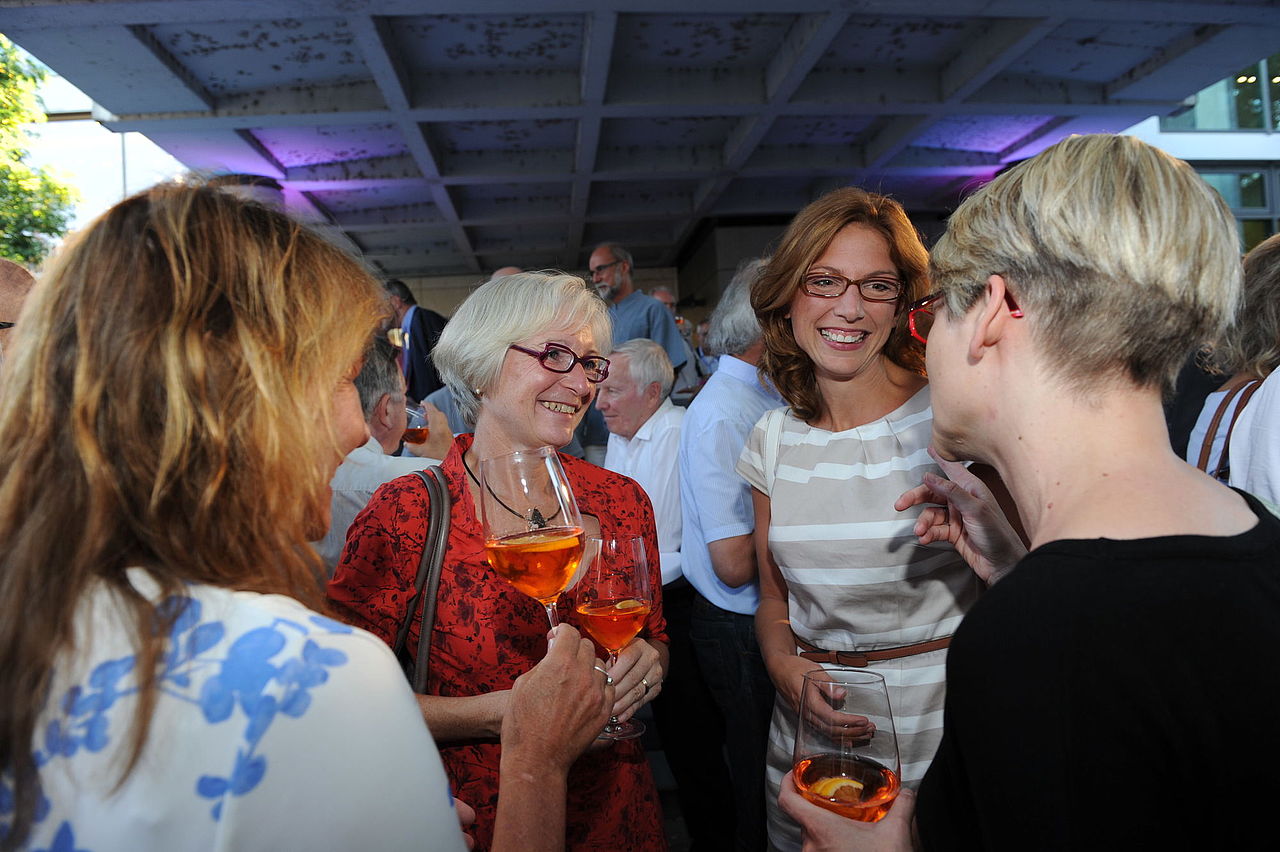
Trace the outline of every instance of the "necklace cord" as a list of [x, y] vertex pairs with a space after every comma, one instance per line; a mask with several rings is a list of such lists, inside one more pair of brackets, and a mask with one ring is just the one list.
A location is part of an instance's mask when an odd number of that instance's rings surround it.
[[498, 504], [512, 515], [523, 520], [532, 525], [536, 529], [543, 529], [556, 517], [560, 514], [563, 507], [559, 507], [550, 517], [544, 518], [539, 510], [535, 507], [528, 516], [516, 511], [503, 501], [492, 489], [487, 483], [482, 485], [470, 467], [465, 458], [465, 454], [461, 454], [460, 457], [467, 473], [478, 488], [483, 487]]

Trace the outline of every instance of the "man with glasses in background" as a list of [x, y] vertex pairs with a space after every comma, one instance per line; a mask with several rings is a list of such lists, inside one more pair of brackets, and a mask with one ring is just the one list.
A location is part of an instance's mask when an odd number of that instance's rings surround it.
[[[613, 346], [618, 346], [631, 339], [646, 338], [657, 342], [666, 352], [673, 365], [673, 377], [677, 375], [688, 358], [688, 350], [678, 330], [673, 315], [660, 301], [635, 289], [632, 279], [634, 264], [631, 254], [619, 244], [607, 241], [596, 246], [589, 258], [590, 279], [597, 292], [608, 304], [613, 327]], [[602, 466], [609, 433], [602, 418], [593, 403], [575, 433], [584, 450], [586, 460]]]

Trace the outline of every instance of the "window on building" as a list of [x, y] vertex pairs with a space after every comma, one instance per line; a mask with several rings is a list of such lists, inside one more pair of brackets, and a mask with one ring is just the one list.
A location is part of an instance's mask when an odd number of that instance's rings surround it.
[[1211, 85], [1194, 95], [1194, 104], [1182, 114], [1161, 118], [1161, 130], [1169, 132], [1208, 130], [1232, 131], [1239, 130], [1259, 130], [1272, 131], [1280, 129], [1280, 52], [1242, 69], [1234, 75]]
[[1247, 251], [1271, 235], [1280, 231], [1280, 167], [1273, 163], [1228, 164], [1224, 163], [1196, 163], [1195, 167], [1205, 181], [1221, 195], [1237, 219], [1243, 251]]

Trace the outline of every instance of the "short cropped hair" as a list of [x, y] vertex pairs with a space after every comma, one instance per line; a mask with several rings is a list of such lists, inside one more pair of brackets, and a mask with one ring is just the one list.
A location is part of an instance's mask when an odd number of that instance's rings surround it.
[[382, 334], [374, 336], [364, 355], [364, 363], [354, 382], [359, 395], [362, 410], [366, 421], [370, 419], [377, 404], [384, 396], [398, 397], [403, 402], [405, 392], [401, 370], [397, 360], [397, 350]]
[[451, 393], [464, 420], [473, 427], [480, 411], [482, 392], [496, 381], [511, 344], [539, 333], [565, 329], [589, 328], [598, 353], [607, 356], [612, 347], [612, 324], [605, 304], [581, 278], [561, 273], [526, 273], [514, 274], [486, 282], [467, 297], [445, 327], [432, 354], [434, 364]]
[[674, 369], [669, 357], [661, 345], [649, 338], [633, 338], [621, 344], [612, 351], [614, 356], [625, 355], [628, 359], [629, 374], [633, 385], [638, 388], [643, 388], [652, 383], [657, 383], [660, 388], [660, 398], [664, 398], [670, 394], [674, 381]]
[[1280, 363], [1280, 233], [1259, 244], [1245, 256], [1243, 267], [1244, 283], [1243, 309], [1236, 324], [1226, 331], [1222, 341], [1214, 350], [1212, 364], [1229, 375], [1244, 372], [1265, 379]]
[[409, 305], [417, 305], [416, 299], [412, 292], [404, 282], [398, 279], [389, 279], [384, 284], [384, 290], [389, 294], [399, 298], [405, 303]]
[[1208, 341], [1216, 340], [1237, 312], [1241, 294], [1241, 268], [1235, 222], [1225, 203], [1189, 165], [1133, 137], [1103, 134], [1069, 137], [1000, 176], [967, 199], [950, 218], [948, 229], [933, 250], [933, 274], [953, 316], [964, 315], [984, 291], [989, 274], [1002, 274], [1013, 296], [1027, 312], [1033, 335], [1056, 374], [1081, 390], [1105, 377], [1126, 377], [1140, 387], [1159, 385], [1168, 394], [1189, 354]]
[[890, 258], [905, 286], [897, 306], [899, 310], [898, 322], [883, 346], [883, 356], [911, 372], [924, 373], [924, 348], [906, 329], [904, 306], [928, 293], [928, 252], [902, 206], [895, 199], [855, 187], [844, 187], [828, 193], [802, 209], [787, 228], [778, 247], [752, 289], [752, 304], [761, 324], [765, 349], [759, 366], [793, 410], [796, 417], [809, 423], [822, 414], [823, 404], [810, 358], [795, 340], [789, 317], [791, 305], [805, 275], [843, 228], [857, 223], [878, 232], [886, 241]]
[[630, 252], [621, 245], [615, 242], [605, 242], [597, 245], [594, 250], [604, 249], [608, 249], [616, 261], [621, 261], [626, 264], [629, 272], [633, 272], [635, 268], [633, 258]]
[[750, 302], [751, 289], [766, 265], [766, 259], [749, 259], [740, 264], [711, 315], [706, 347], [709, 353], [714, 355], [727, 354], [735, 356], [739, 355], [761, 340], [762, 328]]

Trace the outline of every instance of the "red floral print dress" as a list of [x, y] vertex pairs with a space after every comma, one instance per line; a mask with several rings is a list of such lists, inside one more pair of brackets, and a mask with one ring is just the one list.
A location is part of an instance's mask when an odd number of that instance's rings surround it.
[[[547, 620], [543, 605], [515, 590], [486, 563], [482, 530], [470, 496], [462, 455], [471, 445], [473, 435], [457, 437], [442, 465], [452, 501], [451, 526], [438, 594], [437, 614], [430, 643], [431, 662], [427, 693], [440, 696], [472, 696], [510, 688], [517, 677], [531, 669], [546, 653]], [[405, 615], [424, 546], [428, 490], [414, 474], [383, 484], [354, 522], [327, 593], [339, 616], [392, 644]], [[666, 848], [659, 798], [639, 739], [633, 739], [582, 755], [569, 773], [566, 850], [662, 850]], [[635, 481], [561, 453], [561, 459], [582, 513], [597, 517], [603, 535], [644, 535], [649, 554], [659, 553], [649, 498]], [[494, 739], [438, 743], [455, 796], [471, 805], [478, 815], [471, 831], [479, 851], [491, 846], [497, 805], [500, 746]], [[649, 564], [656, 601], [643, 636], [666, 642], [660, 598], [661, 579], [657, 558]], [[406, 643], [411, 655], [418, 647], [420, 612], [415, 614]], [[561, 597], [560, 619], [573, 624], [576, 617]]]

